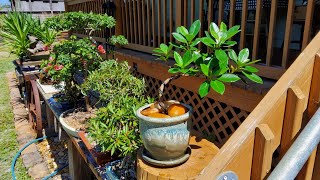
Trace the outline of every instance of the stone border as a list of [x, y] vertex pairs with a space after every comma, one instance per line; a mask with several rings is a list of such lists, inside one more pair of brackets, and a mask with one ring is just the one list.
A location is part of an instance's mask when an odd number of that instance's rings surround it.
[[[28, 121], [28, 114], [25, 106], [21, 98], [17, 84], [15, 75], [12, 71], [6, 74], [6, 76], [8, 81], [8, 85], [10, 90], [10, 102], [13, 108], [14, 120], [15, 128], [17, 136], [17, 140], [19, 145], [19, 150], [27, 143], [31, 141], [36, 138], [36, 133], [32, 128]], [[42, 178], [50, 174], [48, 167], [46, 163], [40, 154], [35, 143], [34, 143], [29, 146], [21, 153], [21, 157], [23, 161], [24, 166], [28, 169], [28, 173], [32, 178], [37, 180]]]

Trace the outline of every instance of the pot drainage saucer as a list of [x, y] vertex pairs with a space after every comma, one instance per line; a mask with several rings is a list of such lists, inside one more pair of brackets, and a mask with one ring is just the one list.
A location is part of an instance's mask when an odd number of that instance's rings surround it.
[[164, 161], [160, 161], [153, 158], [148, 151], [144, 148], [143, 147], [142, 154], [142, 158], [147, 162], [153, 165], [164, 167], [170, 167], [179, 165], [187, 161], [191, 155], [191, 148], [189, 145], [184, 155], [181, 157], [177, 159], [168, 160]]

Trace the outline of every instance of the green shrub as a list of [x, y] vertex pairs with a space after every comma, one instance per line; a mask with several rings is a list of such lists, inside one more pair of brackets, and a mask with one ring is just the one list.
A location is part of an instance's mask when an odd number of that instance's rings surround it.
[[116, 154], [120, 156], [125, 156], [134, 152], [142, 145], [139, 132], [138, 119], [135, 115], [135, 111], [140, 107], [152, 101], [144, 97], [145, 91], [145, 84], [143, 80], [137, 78], [130, 74], [129, 65], [125, 62], [119, 63], [113, 59], [102, 63], [99, 69], [90, 73], [86, 82], [81, 86], [85, 92], [91, 89], [99, 92], [100, 94], [101, 101], [107, 103], [106, 107], [100, 108], [97, 112], [97, 116], [89, 121], [89, 126], [88, 131], [90, 136], [102, 149], [102, 151], [109, 151], [113, 154]]
[[67, 40], [54, 46], [50, 59], [42, 62], [41, 66], [43, 70], [57, 84], [63, 81], [65, 82], [65, 87], [63, 91], [67, 97], [72, 103], [76, 103], [81, 95], [81, 92], [78, 85], [75, 79], [76, 74], [80, 72], [86, 75], [87, 71], [92, 71], [98, 68], [100, 64], [103, 60], [99, 53], [99, 47], [103, 47], [94, 45], [88, 38], [77, 40], [74, 36], [69, 40]]
[[0, 35], [4, 40], [5, 44], [9, 46], [11, 50], [11, 52], [15, 54], [21, 59], [27, 54], [29, 48], [31, 43], [28, 38], [28, 34], [30, 33], [32, 27], [30, 23], [30, 22], [32, 18], [30, 14], [23, 13], [19, 12], [9, 12], [8, 14], [4, 16], [0, 16], [2, 18], [0, 19], [1, 25]]

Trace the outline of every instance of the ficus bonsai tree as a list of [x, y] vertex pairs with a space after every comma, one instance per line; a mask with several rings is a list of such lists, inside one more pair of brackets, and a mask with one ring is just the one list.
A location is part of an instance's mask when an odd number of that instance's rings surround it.
[[[162, 102], [162, 93], [164, 88], [171, 80], [176, 79], [182, 76], [198, 76], [206, 78], [199, 88], [199, 95], [203, 98], [208, 94], [211, 89], [222, 95], [225, 91], [225, 83], [232, 83], [240, 80], [246, 82], [245, 77], [256, 83], [262, 84], [263, 82], [259, 76], [255, 74], [259, 70], [251, 65], [259, 61], [260, 60], [249, 60], [249, 49], [246, 48], [241, 50], [238, 54], [232, 49], [237, 43], [236, 41], [232, 41], [231, 38], [239, 32], [240, 26], [234, 26], [228, 29], [225, 23], [222, 22], [219, 28], [213, 21], [209, 27], [209, 31], [205, 31], [205, 37], [197, 37], [201, 27], [201, 23], [198, 19], [191, 26], [189, 30], [182, 26], [177, 28], [176, 32], [172, 33], [177, 43], [172, 42], [168, 45], [162, 43], [159, 48], [154, 49], [154, 55], [158, 56], [160, 60], [165, 61], [169, 67], [168, 73], [175, 74], [163, 82], [160, 88], [159, 101]], [[209, 53], [200, 51], [202, 50], [197, 47], [201, 41], [208, 49]], [[169, 66], [168, 60], [173, 56], [175, 63], [173, 66]]]

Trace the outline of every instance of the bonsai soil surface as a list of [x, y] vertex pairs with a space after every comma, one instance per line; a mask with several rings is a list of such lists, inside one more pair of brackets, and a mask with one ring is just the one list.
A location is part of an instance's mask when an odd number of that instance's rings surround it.
[[95, 111], [97, 110], [93, 109], [90, 111], [84, 111], [84, 109], [78, 108], [79, 109], [75, 109], [73, 112], [66, 114], [66, 116], [64, 118], [65, 122], [70, 126], [76, 129], [77, 130], [85, 130], [88, 126], [87, 121], [88, 123], [88, 120], [95, 117]]

